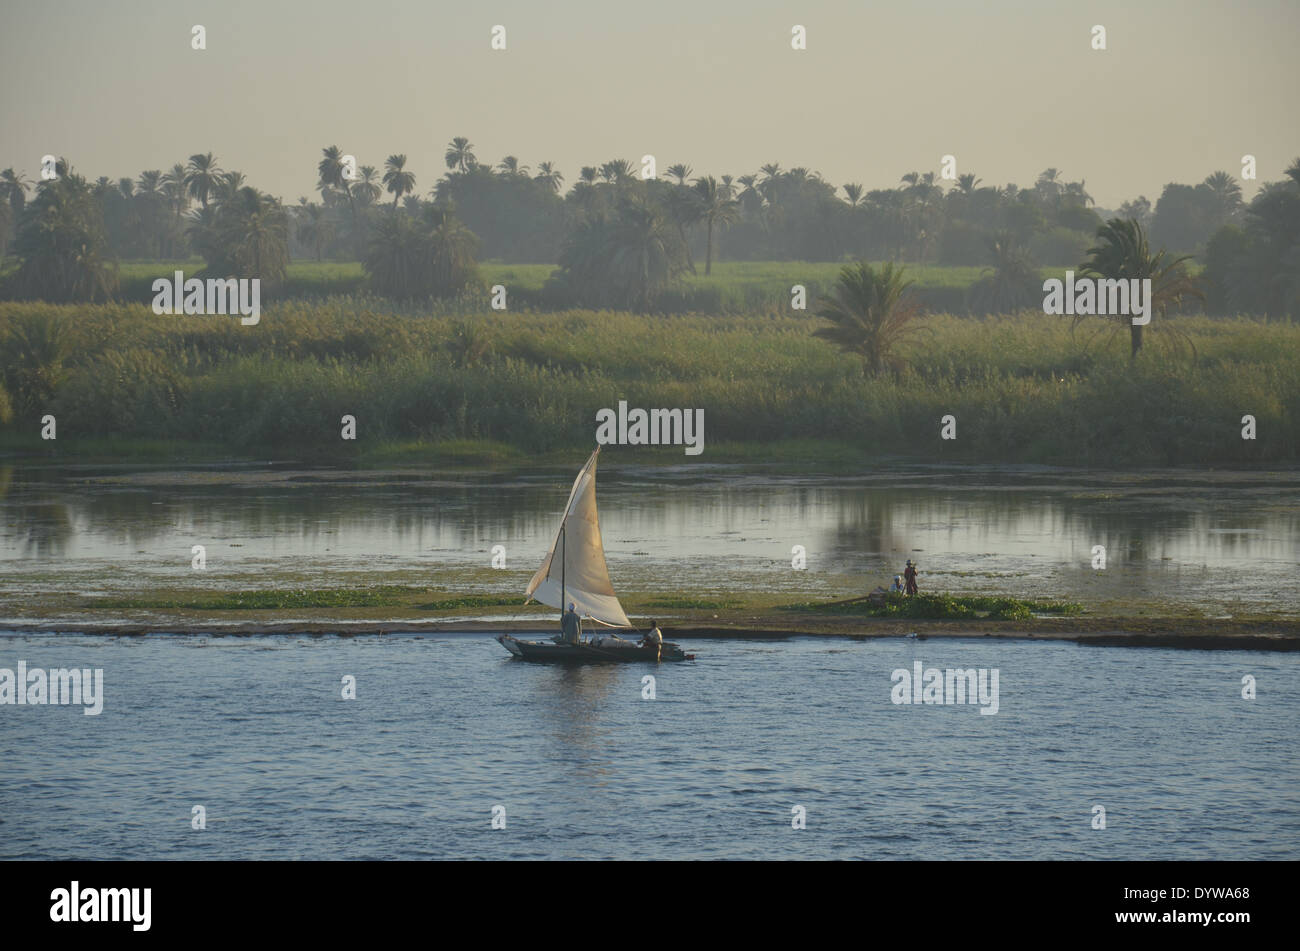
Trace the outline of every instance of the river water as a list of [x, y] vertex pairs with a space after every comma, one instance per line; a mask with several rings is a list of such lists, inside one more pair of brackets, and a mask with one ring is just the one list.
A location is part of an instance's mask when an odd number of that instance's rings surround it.
[[[1102, 648], [1055, 642], [795, 639], [778, 642], [686, 642], [698, 660], [677, 665], [556, 668], [512, 660], [492, 638], [480, 635], [265, 637], [10, 635], [0, 643], [0, 666], [103, 668], [105, 704], [97, 717], [68, 706], [0, 706], [0, 858], [927, 858], [1295, 859], [1300, 856], [1300, 656], [1294, 654]], [[891, 674], [920, 660], [925, 667], [998, 669], [998, 712], [987, 716], [978, 705], [894, 705]], [[1257, 699], [1240, 696], [1245, 675], [1256, 678]], [[343, 677], [356, 677], [356, 699], [343, 700]], [[206, 830], [191, 828], [195, 805], [206, 810]], [[655, 700], [642, 699], [645, 674], [655, 676]], [[505, 829], [491, 828], [495, 806], [504, 807]], [[803, 807], [807, 828], [792, 829], [795, 807]], [[1106, 829], [1092, 828], [1097, 805], [1105, 809]]]
[[[0, 667], [103, 669], [103, 712], [89, 717], [73, 706], [0, 705], [0, 858], [1295, 858], [1300, 856], [1300, 655], [1105, 648], [1034, 641], [794, 638], [782, 641], [682, 641], [699, 659], [679, 665], [562, 669], [516, 662], [489, 635], [277, 636], [88, 636], [74, 632], [89, 597], [199, 584], [203, 589], [400, 582], [517, 592], [546, 549], [572, 473], [434, 478], [416, 473], [279, 472], [273, 467], [218, 472], [12, 467], [0, 470], [0, 598], [9, 633], [0, 634]], [[809, 598], [873, 585], [915, 557], [929, 589], [1072, 598], [1096, 605], [1162, 603], [1218, 615], [1257, 610], [1296, 614], [1300, 531], [1294, 476], [1260, 473], [1111, 475], [1047, 470], [898, 469], [848, 477], [768, 479], [719, 469], [644, 471], [606, 466], [599, 493], [610, 571], [620, 589], [675, 593], [765, 590]], [[892, 672], [922, 667], [998, 671], [998, 713], [982, 715], [980, 705], [894, 704]], [[36, 606], [55, 610], [70, 634], [23, 632]], [[209, 568], [194, 582], [189, 546], [206, 544]], [[494, 544], [506, 546], [508, 571], [484, 573]], [[790, 569], [791, 546], [806, 547], [807, 570]], [[1095, 544], [1107, 546], [1107, 569], [1089, 566]], [[202, 805], [207, 828], [191, 828], [192, 808]], [[342, 698], [344, 677], [356, 678], [356, 699]], [[655, 699], [643, 699], [645, 674], [655, 676]], [[1248, 676], [1258, 696], [1241, 696]], [[498, 805], [506, 828], [491, 827]]]

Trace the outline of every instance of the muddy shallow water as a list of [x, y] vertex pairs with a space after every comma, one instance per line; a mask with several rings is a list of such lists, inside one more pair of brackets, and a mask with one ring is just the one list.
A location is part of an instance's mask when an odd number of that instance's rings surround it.
[[[1262, 612], [1300, 615], [1300, 473], [1166, 471], [1132, 474], [1043, 468], [891, 467], [853, 476], [765, 476], [746, 469], [701, 465], [660, 468], [632, 467], [603, 456], [598, 495], [609, 569], [617, 589], [686, 597], [733, 592], [775, 593], [795, 600], [857, 594], [893, 577], [910, 556], [921, 566], [921, 589], [1077, 600], [1093, 611], [1200, 612], [1217, 617]], [[38, 611], [75, 622], [95, 596], [146, 596], [155, 591], [419, 584], [449, 591], [519, 593], [545, 552], [574, 472], [430, 474], [426, 471], [359, 472], [281, 467], [125, 468], [0, 463], [0, 623], [18, 624]], [[206, 570], [191, 569], [192, 545], [206, 547]], [[506, 570], [491, 571], [492, 549], [503, 545]], [[791, 568], [795, 545], [806, 552], [806, 569]], [[1106, 569], [1091, 567], [1097, 545], [1105, 546]]]

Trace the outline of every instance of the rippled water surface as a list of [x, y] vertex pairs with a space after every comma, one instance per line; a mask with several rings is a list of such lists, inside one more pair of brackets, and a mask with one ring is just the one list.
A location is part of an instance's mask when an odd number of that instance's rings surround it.
[[[1047, 642], [797, 639], [777, 642], [685, 642], [699, 660], [678, 665], [558, 668], [514, 662], [487, 636], [277, 637], [0, 635], [0, 666], [103, 668], [106, 702], [98, 717], [70, 707], [0, 705], [0, 858], [1122, 858], [1300, 858], [1300, 656], [1289, 654], [1098, 648]], [[998, 668], [1000, 712], [982, 716], [977, 706], [903, 706], [890, 702], [891, 672], [918, 660], [931, 667]], [[1257, 700], [1240, 697], [1245, 673], [1258, 680]], [[207, 829], [189, 827], [194, 804], [206, 807]], [[341, 699], [343, 676], [357, 677], [357, 699]], [[656, 676], [656, 700], [642, 700], [642, 676]], [[795, 805], [806, 808], [807, 829], [790, 829]], [[1096, 804], [1106, 808], [1107, 829], [1090, 828]], [[490, 828], [495, 805], [506, 807], [506, 829]]]

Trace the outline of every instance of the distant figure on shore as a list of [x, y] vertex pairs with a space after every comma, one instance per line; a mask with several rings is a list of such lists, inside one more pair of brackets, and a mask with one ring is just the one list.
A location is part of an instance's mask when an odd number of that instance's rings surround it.
[[575, 603], [570, 602], [567, 610], [562, 617], [562, 633], [559, 639], [562, 644], [579, 645], [582, 631], [580, 619], [576, 613]]
[[903, 576], [905, 580], [905, 594], [909, 596], [918, 594], [917, 579], [917, 572], [916, 567], [910, 559], [908, 558]]
[[903, 593], [905, 589], [902, 576], [899, 575], [894, 578], [893, 583], [890, 589], [890, 593]]
[[657, 658], [661, 651], [663, 642], [663, 636], [656, 620], [651, 620], [651, 630], [643, 637], [642, 644], [643, 647], [654, 647], [656, 650]]

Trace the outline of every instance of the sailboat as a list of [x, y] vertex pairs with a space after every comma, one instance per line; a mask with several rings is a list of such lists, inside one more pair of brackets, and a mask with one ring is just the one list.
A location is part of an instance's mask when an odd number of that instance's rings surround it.
[[[598, 519], [595, 490], [598, 449], [593, 452], [574, 481], [560, 524], [548, 553], [526, 589], [526, 602], [535, 601], [562, 610], [572, 603], [579, 618], [613, 629], [632, 627], [614, 591], [608, 573]], [[557, 639], [549, 641], [524, 641], [504, 633], [496, 639], [514, 656], [527, 661], [561, 663], [600, 663], [676, 661], [694, 659], [673, 642], [644, 646], [640, 642], [612, 636], [592, 637], [570, 644]]]

